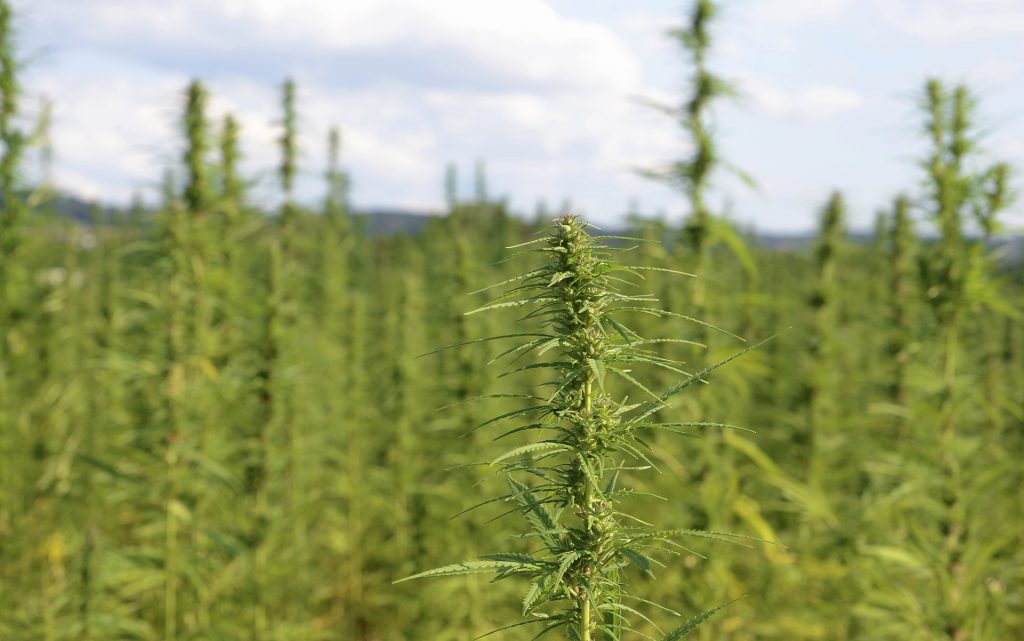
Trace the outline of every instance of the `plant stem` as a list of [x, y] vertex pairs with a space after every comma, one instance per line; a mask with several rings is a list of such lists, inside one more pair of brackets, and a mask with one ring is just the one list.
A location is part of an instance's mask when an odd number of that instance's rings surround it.
[[[584, 494], [583, 509], [586, 535], [590, 537], [593, 525], [592, 506], [594, 489], [589, 476], [584, 476]], [[581, 641], [591, 641], [591, 619], [589, 594], [585, 591], [581, 591], [580, 600], [581, 619], [580, 624]], [[592, 413], [592, 389], [593, 379], [592, 375], [588, 375], [584, 388], [583, 402], [585, 416], [590, 417]], [[584, 572], [585, 577], [589, 578], [591, 571], [589, 563]], [[587, 430], [590, 431], [590, 425]]]

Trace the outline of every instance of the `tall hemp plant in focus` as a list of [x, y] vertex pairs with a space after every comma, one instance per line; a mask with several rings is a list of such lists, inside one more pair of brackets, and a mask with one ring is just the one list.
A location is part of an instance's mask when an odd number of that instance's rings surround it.
[[[660, 563], [654, 557], [658, 552], [677, 553], [688, 549], [678, 541], [693, 536], [735, 542], [737, 535], [687, 529], [662, 530], [645, 524], [625, 511], [624, 500], [637, 493], [626, 485], [626, 474], [652, 467], [646, 437], [658, 431], [692, 435], [703, 429], [729, 427], [705, 422], [661, 422], [652, 417], [657, 410], [666, 408], [668, 399], [702, 381], [724, 361], [683, 379], [657, 395], [635, 378], [633, 367], [662, 367], [679, 372], [677, 363], [653, 354], [650, 346], [676, 339], [644, 339], [624, 324], [629, 315], [670, 316], [652, 305], [653, 297], [623, 293], [623, 283], [646, 268], [619, 266], [610, 260], [611, 249], [589, 236], [582, 221], [572, 215], [557, 219], [545, 237], [526, 243], [525, 254], [537, 254], [545, 259], [537, 268], [499, 284], [510, 289], [476, 311], [533, 307], [523, 318], [539, 325], [538, 331], [509, 334], [481, 340], [524, 338], [503, 353], [513, 357], [511, 373], [540, 368], [548, 371], [548, 381], [526, 393], [510, 395], [524, 400], [527, 405], [482, 422], [479, 427], [495, 426], [511, 418], [527, 420], [497, 437], [537, 433], [539, 440], [507, 450], [490, 463], [506, 475], [509, 491], [498, 499], [514, 504], [532, 528], [522, 535], [532, 548], [528, 553], [498, 553], [416, 574], [412, 578], [494, 573], [496, 581], [518, 576], [530, 581], [521, 605], [525, 621], [512, 625], [542, 624], [541, 634], [561, 627], [571, 641], [618, 640], [648, 617], [633, 607], [644, 601], [628, 591], [624, 577], [629, 568], [649, 576]], [[722, 607], [707, 609], [664, 636], [665, 641], [677, 641]], [[607, 388], [617, 378], [647, 399], [642, 401], [616, 400]], [[541, 362], [517, 366], [520, 356], [534, 352]]]

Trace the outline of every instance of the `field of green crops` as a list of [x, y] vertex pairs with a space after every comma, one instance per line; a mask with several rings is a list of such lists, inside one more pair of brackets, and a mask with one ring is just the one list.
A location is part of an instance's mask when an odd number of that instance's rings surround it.
[[668, 180], [687, 199], [689, 215], [679, 228], [633, 215], [617, 230], [587, 228], [567, 210], [528, 221], [488, 194], [482, 175], [471, 199], [449, 174], [448, 209], [417, 234], [370, 235], [349, 207], [340, 133], [331, 134], [321, 205], [300, 204], [293, 196], [299, 102], [293, 82], [282, 85], [280, 122], [279, 211], [258, 211], [238, 170], [246, 135], [232, 119], [209, 122], [206, 90], [198, 80], [183, 90], [178, 110], [186, 153], [164, 180], [163, 204], [79, 222], [53, 213], [51, 187], [23, 181], [24, 165], [46, 145], [45, 128], [25, 125], [9, 7], [0, 5], [0, 640], [468, 641], [513, 624], [489, 638], [594, 640], [891, 640], [1008, 641], [1024, 638], [1024, 272], [1000, 223], [1014, 203], [1015, 169], [981, 154], [976, 124], [983, 102], [966, 87], [926, 78], [916, 90], [923, 155], [905, 194], [884, 194], [873, 239], [849, 238], [842, 193], [822, 194], [818, 238], [804, 248], [769, 249], [727, 222], [705, 199], [709, 179], [725, 169], [707, 124], [709, 109], [729, 91], [705, 62], [714, 4], [701, 0], [678, 38], [693, 70], [693, 90], [665, 122], [666, 132], [693, 141], [693, 154], [651, 178]]

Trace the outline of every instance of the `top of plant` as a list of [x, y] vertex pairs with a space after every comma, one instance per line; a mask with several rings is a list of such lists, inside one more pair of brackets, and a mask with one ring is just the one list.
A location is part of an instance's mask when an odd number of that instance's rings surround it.
[[[654, 430], [690, 434], [703, 428], [729, 426], [703, 422], [658, 422], [651, 417], [670, 397], [702, 379], [724, 362], [690, 375], [683, 371], [680, 363], [658, 355], [651, 347], [658, 342], [691, 342], [675, 338], [645, 339], [626, 325], [629, 315], [681, 316], [652, 307], [654, 297], [625, 293], [647, 268], [616, 265], [610, 258], [612, 250], [587, 233], [584, 222], [574, 216], [564, 216], [548, 228], [546, 237], [517, 246], [544, 257], [540, 267], [503, 283], [510, 289], [477, 311], [532, 306], [521, 320], [539, 323], [541, 332], [493, 337], [524, 339], [500, 354], [516, 363], [526, 354], [535, 353], [540, 362], [516, 366], [510, 372], [546, 367], [552, 379], [538, 387], [543, 393], [517, 394], [527, 405], [484, 422], [480, 428], [525, 417], [526, 422], [499, 435], [497, 440], [513, 434], [538, 433], [538, 441], [512, 448], [490, 462], [507, 476], [510, 491], [497, 499], [515, 503], [530, 525], [532, 531], [523, 535], [534, 547], [531, 553], [499, 553], [421, 573], [410, 578], [494, 572], [499, 580], [518, 575], [530, 580], [523, 601], [524, 622], [545, 624], [540, 634], [564, 626], [570, 639], [619, 639], [639, 619], [651, 621], [632, 606], [639, 605], [625, 590], [622, 573], [630, 566], [642, 573], [652, 573], [655, 552], [677, 553], [684, 548], [676, 539], [693, 536], [736, 542], [737, 536], [693, 530], [658, 530], [624, 511], [623, 499], [638, 493], [619, 483], [620, 472], [654, 469], [645, 436]], [[654, 393], [635, 377], [632, 368], [638, 365], [660, 367], [679, 374], [683, 380], [661, 393]], [[619, 378], [645, 397], [640, 402], [614, 398], [605, 387], [611, 378]], [[702, 613], [664, 638], [677, 640], [716, 610]]]

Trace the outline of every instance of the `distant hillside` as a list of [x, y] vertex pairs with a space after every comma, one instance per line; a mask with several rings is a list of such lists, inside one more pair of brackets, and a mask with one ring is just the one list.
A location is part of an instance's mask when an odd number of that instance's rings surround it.
[[424, 212], [413, 212], [405, 210], [386, 208], [374, 208], [367, 210], [354, 212], [354, 216], [363, 220], [368, 234], [372, 236], [399, 233], [403, 233], [412, 235], [417, 234], [424, 229], [431, 219], [438, 215], [434, 213]]
[[[420, 232], [436, 214], [429, 212], [420, 212], [391, 208], [372, 208], [354, 212], [354, 216], [363, 220], [368, 234], [372, 236], [400, 233], [415, 234]], [[93, 221], [96, 204], [68, 194], [61, 194], [49, 201], [48, 206], [61, 216], [74, 219], [87, 224]], [[113, 207], [101, 206], [101, 217], [108, 221], [114, 220], [128, 213], [126, 209]]]
[[[95, 210], [98, 205], [70, 195], [64, 194], [59, 194], [47, 203], [48, 207], [54, 209], [59, 215], [85, 223], [91, 223], [94, 219], [94, 214]], [[111, 218], [118, 211], [116, 208], [104, 207], [100, 207], [104, 218]]]
[[[376, 207], [354, 212], [354, 216], [363, 220], [367, 234], [373, 236], [401, 233], [413, 235], [423, 230], [431, 219], [438, 216], [437, 212], [415, 211], [396, 208]], [[802, 249], [814, 241], [814, 235], [810, 233], [761, 232], [756, 235], [756, 243], [760, 248], [783, 251]], [[87, 223], [92, 222], [95, 205], [72, 195], [62, 194], [50, 202], [58, 214]], [[993, 244], [997, 249], [1000, 261], [1003, 265], [1015, 267], [1024, 263], [1024, 237], [1012, 237], [995, 240]], [[116, 208], [102, 207], [103, 217], [109, 220], [125, 212]], [[871, 241], [871, 234], [854, 232], [849, 235], [854, 242], [866, 243]], [[611, 236], [621, 232], [613, 230], [606, 230]]]

